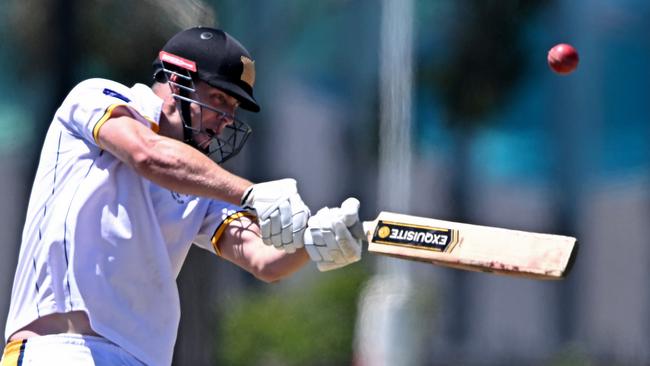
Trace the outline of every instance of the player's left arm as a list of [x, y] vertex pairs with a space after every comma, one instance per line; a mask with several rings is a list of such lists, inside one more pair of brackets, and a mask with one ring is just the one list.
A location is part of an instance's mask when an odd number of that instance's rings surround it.
[[309, 219], [309, 223], [304, 235], [304, 246], [294, 251], [290, 252], [271, 246], [265, 245], [261, 238], [259, 225], [247, 216], [241, 216], [230, 222], [216, 244], [216, 249], [220, 255], [250, 272], [258, 278], [268, 282], [277, 281], [297, 271], [311, 260], [315, 263], [320, 271], [328, 271], [346, 266], [360, 260], [362, 249], [362, 239], [353, 236], [350, 228], [360, 223], [358, 214], [359, 202], [356, 198], [349, 198], [343, 202], [341, 206], [333, 208], [324, 207]]
[[349, 198], [342, 203], [341, 207], [330, 208], [324, 207], [309, 219], [309, 224], [304, 234], [304, 246], [291, 252], [264, 244], [261, 238], [259, 225], [256, 221], [245, 215], [240, 215], [236, 218], [226, 223], [225, 230], [218, 236], [218, 240], [214, 246], [219, 255], [251, 273], [256, 277], [267, 282], [274, 282], [282, 279], [296, 272], [311, 260], [315, 263], [320, 271], [327, 271], [343, 267], [361, 259], [362, 240], [353, 236], [350, 228], [359, 223], [358, 211], [360, 202], [354, 198]]
[[259, 279], [266, 282], [276, 282], [291, 275], [308, 263], [310, 259], [303, 247], [292, 253], [264, 244], [262, 240], [258, 223], [247, 216], [242, 216], [230, 222], [216, 243], [221, 256], [249, 272]]

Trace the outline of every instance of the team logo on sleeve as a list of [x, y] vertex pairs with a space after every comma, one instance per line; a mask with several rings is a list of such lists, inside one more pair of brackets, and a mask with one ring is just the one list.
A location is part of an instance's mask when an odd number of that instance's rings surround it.
[[120, 99], [128, 103], [130, 102], [130, 99], [123, 95], [113, 90], [106, 88], [103, 89], [103, 94], [119, 99]]
[[192, 196], [191, 195], [183, 194], [172, 191], [170, 191], [172, 197], [176, 202], [180, 204], [184, 204], [188, 202], [192, 199]]
[[373, 242], [392, 245], [418, 248], [444, 252], [451, 252], [458, 241], [458, 231], [452, 229], [431, 227], [425, 226], [409, 225], [401, 223], [385, 221], [380, 220], [373, 236]]

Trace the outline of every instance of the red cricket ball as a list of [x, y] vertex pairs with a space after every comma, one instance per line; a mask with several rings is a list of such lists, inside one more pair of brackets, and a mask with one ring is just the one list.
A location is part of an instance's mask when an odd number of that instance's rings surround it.
[[570, 73], [576, 69], [579, 61], [579, 57], [575, 48], [568, 44], [562, 43], [556, 45], [550, 49], [547, 56], [547, 60], [550, 67], [556, 73], [565, 75]]

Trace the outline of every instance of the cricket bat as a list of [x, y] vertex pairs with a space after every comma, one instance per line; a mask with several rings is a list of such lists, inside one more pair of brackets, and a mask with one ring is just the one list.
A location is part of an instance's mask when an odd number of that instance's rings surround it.
[[577, 245], [575, 237], [530, 232], [446, 221], [428, 218], [382, 211], [374, 221], [366, 221], [351, 228], [355, 236], [368, 241], [368, 252], [410, 260], [420, 261], [460, 269], [486, 272], [538, 279], [562, 279], [568, 274], [577, 254]]

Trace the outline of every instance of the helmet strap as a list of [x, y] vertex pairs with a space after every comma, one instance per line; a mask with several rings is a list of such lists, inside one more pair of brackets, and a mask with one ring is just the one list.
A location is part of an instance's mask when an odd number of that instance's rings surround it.
[[[180, 113], [181, 119], [183, 126], [183, 138], [185, 142], [194, 147], [196, 147], [196, 142], [194, 141], [193, 134], [192, 122], [191, 111], [191, 103], [185, 100], [176, 99], [177, 108]], [[178, 94], [186, 98], [189, 98], [189, 94], [187, 90], [181, 88]]]

